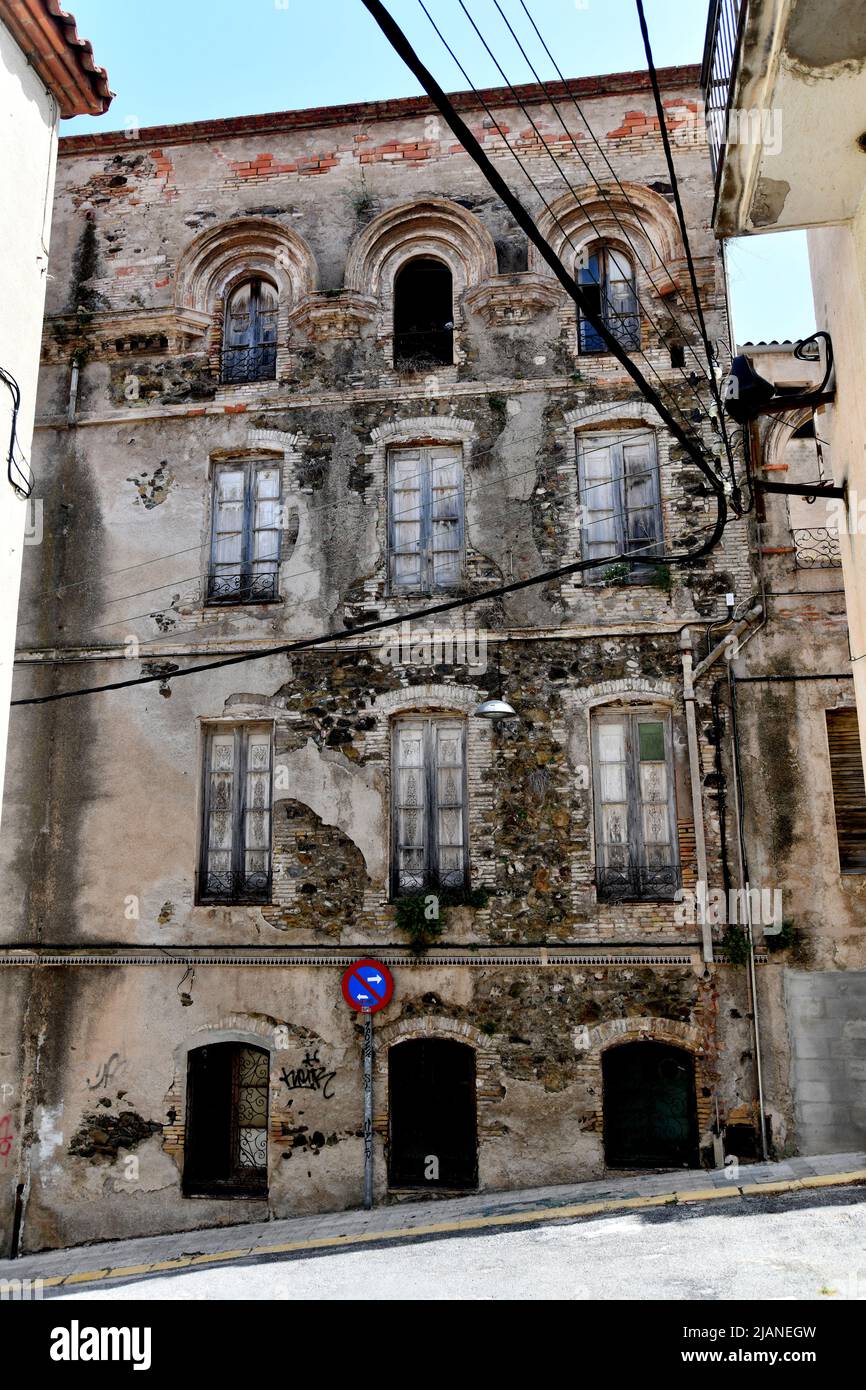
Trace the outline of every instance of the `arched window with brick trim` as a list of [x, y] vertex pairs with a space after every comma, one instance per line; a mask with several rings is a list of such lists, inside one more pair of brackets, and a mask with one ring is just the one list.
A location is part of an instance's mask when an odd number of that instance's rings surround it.
[[227, 300], [223, 335], [222, 380], [228, 383], [239, 383], [274, 379], [276, 375], [278, 296], [275, 287], [262, 277], [256, 276], [245, 281], [234, 289]]
[[[628, 351], [640, 348], [640, 324], [634, 267], [630, 258], [625, 252], [605, 242], [599, 242], [581, 251], [578, 261], [578, 283], [591, 307], [620, 345]], [[579, 347], [581, 354], [598, 354], [610, 351], [596, 327], [578, 310]]]

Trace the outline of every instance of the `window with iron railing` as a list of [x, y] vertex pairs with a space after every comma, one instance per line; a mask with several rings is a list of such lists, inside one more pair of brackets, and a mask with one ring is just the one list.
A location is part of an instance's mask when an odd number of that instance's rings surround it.
[[269, 902], [271, 887], [271, 727], [260, 725], [236, 725], [212, 727], [206, 734], [202, 842], [197, 898], [201, 903]]
[[280, 469], [273, 463], [247, 461], [220, 464], [214, 469], [213, 490], [211, 554], [207, 584], [207, 603], [212, 604], [242, 604], [277, 601], [278, 596], [280, 545], [280, 500], [281, 484]]
[[396, 895], [438, 888], [458, 888], [466, 885], [467, 867], [465, 726], [459, 718], [407, 718], [396, 721], [393, 732], [392, 773], [393, 797], [393, 836], [392, 893]]
[[621, 710], [593, 715], [593, 759], [596, 849], [595, 879], [598, 898], [609, 900], [672, 900], [681, 881], [675, 818], [670, 724], [668, 715], [652, 710], [637, 712]]
[[275, 288], [265, 280], [252, 278], [234, 290], [227, 304], [224, 328], [221, 377], [224, 383], [242, 383], [274, 379], [276, 371], [278, 298]]
[[[634, 269], [626, 254], [602, 243], [581, 256], [577, 277], [580, 288], [597, 317], [601, 319], [608, 331], [624, 349], [636, 349], [640, 347], [640, 323]], [[609, 347], [598, 331], [579, 309], [578, 314], [579, 350], [581, 354], [597, 354], [609, 352]]]
[[[601, 559], [606, 556], [633, 555], [634, 560], [620, 562], [617, 568], [623, 570], [622, 579], [631, 583], [649, 582], [658, 571], [651, 558], [663, 551], [662, 518], [656, 436], [654, 431], [639, 428], [632, 432], [603, 431], [578, 435], [577, 448], [579, 500], [581, 507], [581, 546], [583, 559]], [[611, 582], [610, 572], [603, 564], [586, 571], [584, 583], [600, 585]]]
[[419, 257], [402, 266], [395, 279], [394, 290], [394, 366], [403, 371], [421, 371], [453, 363], [453, 286], [451, 272], [447, 265], [434, 259]]

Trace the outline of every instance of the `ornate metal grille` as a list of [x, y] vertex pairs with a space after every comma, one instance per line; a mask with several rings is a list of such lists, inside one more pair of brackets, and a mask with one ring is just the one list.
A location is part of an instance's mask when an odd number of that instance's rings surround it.
[[653, 864], [625, 862], [621, 864], [594, 865], [595, 880], [598, 899], [608, 901], [628, 901], [672, 899], [682, 883], [680, 864]]
[[793, 528], [792, 532], [795, 548], [795, 560], [797, 568], [833, 568], [841, 566], [841, 560], [838, 531], [833, 528]]
[[224, 383], [233, 384], [276, 379], [276, 344], [264, 344], [256, 346], [227, 347], [223, 349], [221, 377]]
[[278, 597], [278, 571], [275, 569], [267, 572], [259, 573], [242, 572], [228, 573], [222, 571], [209, 573], [207, 584], [207, 597], [209, 602], [216, 603], [244, 604], [254, 602], [275, 602]]

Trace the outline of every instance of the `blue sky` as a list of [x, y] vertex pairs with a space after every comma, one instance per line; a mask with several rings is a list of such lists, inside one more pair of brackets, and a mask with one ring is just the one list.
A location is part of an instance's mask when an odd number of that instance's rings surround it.
[[[92, 40], [97, 61], [107, 68], [116, 97], [106, 118], [83, 117], [62, 123], [63, 134], [170, 123], [418, 94], [420, 89], [358, 0], [69, 0], [81, 34]], [[815, 327], [804, 233], [785, 233], [741, 240], [731, 247], [730, 264], [735, 329], [738, 339], [801, 337]], [[634, 0], [527, 0], [527, 5], [567, 77], [642, 68], [645, 63]], [[660, 65], [701, 62], [707, 0], [645, 0], [655, 60]], [[501, 85], [501, 78], [481, 46], [457, 0], [425, 0], [431, 14], [464, 63], [475, 85]], [[452, 90], [466, 86], [416, 0], [388, 0], [389, 8], [442, 85]], [[533, 80], [491, 0], [465, 0], [513, 82]], [[535, 39], [519, 0], [499, 0], [527, 47]], [[553, 75], [549, 63], [539, 54], [538, 71], [546, 78]]]

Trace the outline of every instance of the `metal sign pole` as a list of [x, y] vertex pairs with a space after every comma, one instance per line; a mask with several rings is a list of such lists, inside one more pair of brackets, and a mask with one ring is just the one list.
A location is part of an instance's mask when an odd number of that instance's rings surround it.
[[363, 1131], [364, 1139], [364, 1209], [371, 1210], [373, 1205], [373, 1015], [371, 1010], [363, 1010], [364, 1025], [363, 1050], [363, 1079], [364, 1101]]

